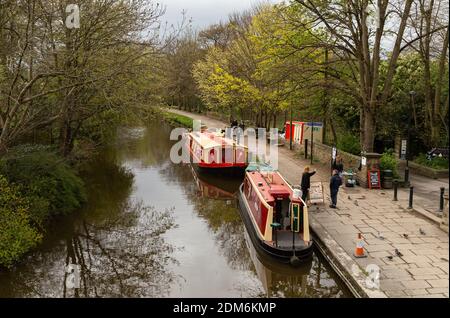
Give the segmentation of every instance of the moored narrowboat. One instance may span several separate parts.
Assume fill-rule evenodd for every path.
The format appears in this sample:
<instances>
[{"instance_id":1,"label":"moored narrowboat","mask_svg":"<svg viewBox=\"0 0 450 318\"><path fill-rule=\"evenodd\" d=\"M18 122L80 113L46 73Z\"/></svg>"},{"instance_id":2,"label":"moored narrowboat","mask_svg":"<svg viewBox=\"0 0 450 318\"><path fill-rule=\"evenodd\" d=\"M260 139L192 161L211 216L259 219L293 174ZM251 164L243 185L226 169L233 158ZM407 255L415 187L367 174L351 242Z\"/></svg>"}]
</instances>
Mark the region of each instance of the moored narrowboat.
<instances>
[{"instance_id":1,"label":"moored narrowboat","mask_svg":"<svg viewBox=\"0 0 450 318\"><path fill-rule=\"evenodd\" d=\"M239 190L239 209L245 225L252 241L258 251L264 253L281 261L297 265L302 261L311 258L313 243L310 235L308 209L298 190L294 190L278 171L275 171L269 167L257 166L252 166L246 169L244 181Z\"/></svg>"},{"instance_id":2,"label":"moored narrowboat","mask_svg":"<svg viewBox=\"0 0 450 318\"><path fill-rule=\"evenodd\" d=\"M243 172L248 165L248 148L245 146L237 143L234 139L225 137L223 133L217 132L192 132L187 134L187 141L186 145L190 153L191 162L194 166L203 170L214 171L230 172L232 171Z\"/></svg>"}]
</instances>

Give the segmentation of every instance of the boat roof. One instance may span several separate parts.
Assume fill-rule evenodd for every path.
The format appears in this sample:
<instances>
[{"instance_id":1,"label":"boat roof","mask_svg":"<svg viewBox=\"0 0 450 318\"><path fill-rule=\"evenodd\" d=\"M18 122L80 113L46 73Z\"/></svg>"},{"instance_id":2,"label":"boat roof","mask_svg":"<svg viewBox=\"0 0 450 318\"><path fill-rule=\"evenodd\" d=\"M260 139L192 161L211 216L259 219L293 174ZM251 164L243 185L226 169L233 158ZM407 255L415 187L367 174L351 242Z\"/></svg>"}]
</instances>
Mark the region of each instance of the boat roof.
<instances>
[{"instance_id":1,"label":"boat roof","mask_svg":"<svg viewBox=\"0 0 450 318\"><path fill-rule=\"evenodd\" d=\"M276 170L274 169L273 168L273 167L266 163L256 162L251 162L246 169L246 171L259 171L272 172Z\"/></svg>"},{"instance_id":2,"label":"boat roof","mask_svg":"<svg viewBox=\"0 0 450 318\"><path fill-rule=\"evenodd\" d=\"M280 196L284 197L288 197L292 198L293 191L289 184L287 183L277 171L273 171L250 170L246 174L252 181L254 185L258 190L261 194L266 202L274 202L275 198Z\"/></svg>"},{"instance_id":3,"label":"boat roof","mask_svg":"<svg viewBox=\"0 0 450 318\"><path fill-rule=\"evenodd\" d=\"M224 137L224 134L219 132L193 132L189 134L192 138L204 148L211 148L227 146L231 146L235 145L239 147L246 148L248 148L245 146L236 144L234 140L229 138Z\"/></svg>"}]
</instances>

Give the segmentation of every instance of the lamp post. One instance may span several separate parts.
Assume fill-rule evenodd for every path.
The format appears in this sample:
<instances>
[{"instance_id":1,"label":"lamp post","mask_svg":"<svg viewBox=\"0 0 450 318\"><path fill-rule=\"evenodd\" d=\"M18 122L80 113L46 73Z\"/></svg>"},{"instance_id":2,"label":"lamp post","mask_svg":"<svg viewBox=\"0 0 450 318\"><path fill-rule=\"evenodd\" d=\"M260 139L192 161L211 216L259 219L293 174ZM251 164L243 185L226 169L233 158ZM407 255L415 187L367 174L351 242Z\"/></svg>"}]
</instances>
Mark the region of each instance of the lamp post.
<instances>
[{"instance_id":1,"label":"lamp post","mask_svg":"<svg viewBox=\"0 0 450 318\"><path fill-rule=\"evenodd\" d=\"M289 128L290 132L289 130L290 142L290 150L292 150L293 146L293 129L292 125L293 121L293 115L292 104L290 107L290 123Z\"/></svg>"},{"instance_id":2,"label":"lamp post","mask_svg":"<svg viewBox=\"0 0 450 318\"><path fill-rule=\"evenodd\" d=\"M411 141L411 113L414 108L414 98L416 94L416 92L415 91L411 91L409 92L410 96L410 102L408 114L408 120L407 137L406 158L405 177L404 176L405 182L405 184L409 184L409 167L410 151L411 145L410 147Z\"/></svg>"},{"instance_id":3,"label":"lamp post","mask_svg":"<svg viewBox=\"0 0 450 318\"><path fill-rule=\"evenodd\" d=\"M313 164L313 147L314 131L314 122L312 119L311 124L311 144L310 148L311 153L310 157L311 165Z\"/></svg>"}]
</instances>

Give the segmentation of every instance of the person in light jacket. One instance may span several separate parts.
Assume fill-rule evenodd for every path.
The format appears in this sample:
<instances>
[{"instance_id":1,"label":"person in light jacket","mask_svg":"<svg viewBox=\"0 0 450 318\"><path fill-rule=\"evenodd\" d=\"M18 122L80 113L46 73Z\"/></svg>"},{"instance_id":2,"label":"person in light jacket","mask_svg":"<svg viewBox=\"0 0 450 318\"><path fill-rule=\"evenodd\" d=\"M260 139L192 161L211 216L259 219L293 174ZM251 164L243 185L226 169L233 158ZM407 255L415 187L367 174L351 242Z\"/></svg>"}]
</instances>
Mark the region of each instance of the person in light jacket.
<instances>
[{"instance_id":1,"label":"person in light jacket","mask_svg":"<svg viewBox=\"0 0 450 318\"><path fill-rule=\"evenodd\" d=\"M334 169L333 172L333 174L330 180L330 187L331 203L330 208L334 208L335 210L337 203L337 197L339 189L339 188L342 184L342 180L339 174L338 170Z\"/></svg>"}]
</instances>

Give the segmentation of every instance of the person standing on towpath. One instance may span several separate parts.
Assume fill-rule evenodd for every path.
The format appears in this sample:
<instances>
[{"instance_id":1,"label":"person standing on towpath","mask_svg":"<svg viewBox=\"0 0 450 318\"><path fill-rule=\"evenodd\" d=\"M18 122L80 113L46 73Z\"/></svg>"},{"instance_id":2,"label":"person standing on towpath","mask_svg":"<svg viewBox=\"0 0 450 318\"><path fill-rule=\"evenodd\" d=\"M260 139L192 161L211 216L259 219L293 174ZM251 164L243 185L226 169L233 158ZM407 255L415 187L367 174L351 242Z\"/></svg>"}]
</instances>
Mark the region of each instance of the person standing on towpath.
<instances>
[{"instance_id":1,"label":"person standing on towpath","mask_svg":"<svg viewBox=\"0 0 450 318\"><path fill-rule=\"evenodd\" d=\"M301 183L302 196L302 200L306 203L306 200L308 197L310 186L310 179L316 172L316 170L310 173L310 167L308 166L306 166L303 173Z\"/></svg>"},{"instance_id":2,"label":"person standing on towpath","mask_svg":"<svg viewBox=\"0 0 450 318\"><path fill-rule=\"evenodd\" d=\"M333 174L330 180L330 192L332 204L331 203L330 208L338 208L336 207L337 203L337 197L339 189L339 188L342 184L342 180L339 174L338 170L334 169L333 172Z\"/></svg>"}]
</instances>

